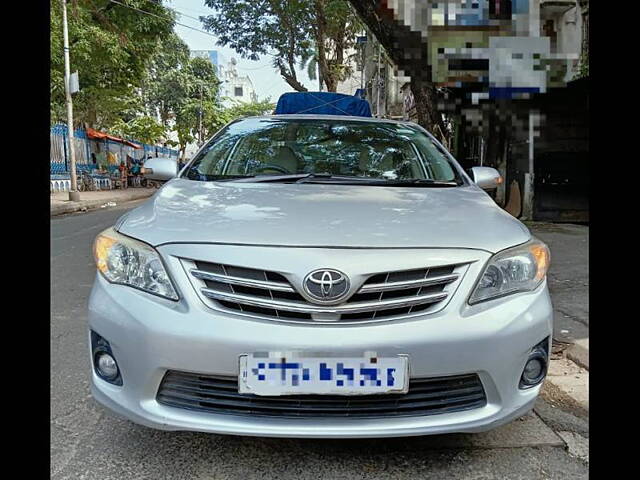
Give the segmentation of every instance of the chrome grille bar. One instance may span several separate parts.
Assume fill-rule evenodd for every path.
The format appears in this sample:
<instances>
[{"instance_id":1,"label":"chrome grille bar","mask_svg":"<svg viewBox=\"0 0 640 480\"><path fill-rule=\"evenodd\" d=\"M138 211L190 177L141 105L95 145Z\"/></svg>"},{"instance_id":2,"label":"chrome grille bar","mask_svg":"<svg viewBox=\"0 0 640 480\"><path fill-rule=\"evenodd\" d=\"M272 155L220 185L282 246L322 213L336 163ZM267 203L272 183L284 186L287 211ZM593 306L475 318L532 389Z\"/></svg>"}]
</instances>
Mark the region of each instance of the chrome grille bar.
<instances>
[{"instance_id":1,"label":"chrome grille bar","mask_svg":"<svg viewBox=\"0 0 640 480\"><path fill-rule=\"evenodd\" d=\"M302 313L319 313L340 314L369 312L376 310L409 307L414 305L439 302L449 295L445 292L419 295L386 300L349 303L335 306L322 306L299 302L292 302L281 300L274 300L248 295L232 293L225 293L207 288L202 288L201 293L205 296L219 301L223 301L249 305L258 307Z\"/></svg>"},{"instance_id":2,"label":"chrome grille bar","mask_svg":"<svg viewBox=\"0 0 640 480\"><path fill-rule=\"evenodd\" d=\"M361 293L381 292L391 290L399 290L416 288L450 283L458 279L459 274L451 274L449 275L445 275L421 279L385 283L367 284L363 285L359 291Z\"/></svg>"},{"instance_id":3,"label":"chrome grille bar","mask_svg":"<svg viewBox=\"0 0 640 480\"><path fill-rule=\"evenodd\" d=\"M295 290L289 285L284 283L265 280L260 280L223 275L196 269L191 269L190 273L195 277L202 280L207 280L225 283L234 285L266 289L284 292L294 292Z\"/></svg>"}]
</instances>

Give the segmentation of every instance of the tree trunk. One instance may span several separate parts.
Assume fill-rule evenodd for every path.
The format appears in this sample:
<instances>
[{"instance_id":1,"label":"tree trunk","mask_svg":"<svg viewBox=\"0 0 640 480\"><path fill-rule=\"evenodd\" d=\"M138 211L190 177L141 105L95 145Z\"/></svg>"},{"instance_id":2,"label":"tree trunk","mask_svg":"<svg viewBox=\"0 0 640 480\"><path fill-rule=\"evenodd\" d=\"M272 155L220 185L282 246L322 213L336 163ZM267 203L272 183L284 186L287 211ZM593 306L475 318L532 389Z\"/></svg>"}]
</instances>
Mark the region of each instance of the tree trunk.
<instances>
[{"instance_id":1,"label":"tree trunk","mask_svg":"<svg viewBox=\"0 0 640 480\"><path fill-rule=\"evenodd\" d=\"M329 92L336 92L337 88L337 82L335 78L331 75L330 74L325 77L323 75L323 80L327 88L328 93Z\"/></svg>"},{"instance_id":2,"label":"tree trunk","mask_svg":"<svg viewBox=\"0 0 640 480\"><path fill-rule=\"evenodd\" d=\"M354 8L362 21L375 36L398 69L411 78L411 89L414 97L419 124L428 130L433 132L437 124L446 134L441 114L437 111L436 91L431 81L430 68L428 62L428 45L420 32L411 30L408 26L395 19L397 12L388 7L389 2L383 2L376 0L347 0Z\"/></svg>"},{"instance_id":3,"label":"tree trunk","mask_svg":"<svg viewBox=\"0 0 640 480\"><path fill-rule=\"evenodd\" d=\"M289 75L283 74L281 72L281 74L286 82L295 90L299 92L307 92L308 90L305 86L300 83L296 78Z\"/></svg>"},{"instance_id":4,"label":"tree trunk","mask_svg":"<svg viewBox=\"0 0 640 480\"><path fill-rule=\"evenodd\" d=\"M326 18L324 13L325 1L323 0L316 0L314 4L316 16L316 24L314 30L318 56L318 66L321 80L326 86L328 92L335 92L336 88L336 84L330 70L326 52L325 38L326 26Z\"/></svg>"},{"instance_id":5,"label":"tree trunk","mask_svg":"<svg viewBox=\"0 0 640 480\"><path fill-rule=\"evenodd\" d=\"M437 108L437 100L435 88L430 82L426 82L415 76L411 78L410 86L414 97L418 124L439 138L447 132L441 115Z\"/></svg>"},{"instance_id":6,"label":"tree trunk","mask_svg":"<svg viewBox=\"0 0 640 480\"><path fill-rule=\"evenodd\" d=\"M305 92L309 90L298 81L295 75L295 69L293 75L289 72L280 59L278 59L278 65L281 75L286 82L295 90L299 92Z\"/></svg>"}]
</instances>

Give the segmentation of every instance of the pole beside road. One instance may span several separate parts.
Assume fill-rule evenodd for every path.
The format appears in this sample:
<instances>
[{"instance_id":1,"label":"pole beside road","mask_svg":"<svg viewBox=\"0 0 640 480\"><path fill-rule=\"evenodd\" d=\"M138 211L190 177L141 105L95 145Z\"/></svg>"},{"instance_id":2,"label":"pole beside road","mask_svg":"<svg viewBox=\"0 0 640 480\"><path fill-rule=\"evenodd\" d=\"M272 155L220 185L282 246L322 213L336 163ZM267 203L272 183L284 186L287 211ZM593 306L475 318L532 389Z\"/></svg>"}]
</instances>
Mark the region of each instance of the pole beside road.
<instances>
[{"instance_id":1,"label":"pole beside road","mask_svg":"<svg viewBox=\"0 0 640 480\"><path fill-rule=\"evenodd\" d=\"M200 147L203 143L202 125L203 109L203 87L202 80L200 80L199 88L200 94L200 105L199 112L198 143L198 147Z\"/></svg>"},{"instance_id":2,"label":"pole beside road","mask_svg":"<svg viewBox=\"0 0 640 480\"><path fill-rule=\"evenodd\" d=\"M68 32L67 15L66 0L61 0L62 9L64 49L65 71L64 79L65 85L66 102L67 112L68 137L69 147L68 147L70 162L70 179L71 187L69 193L69 201L79 201L80 197L77 187L76 164L75 159L75 153L73 119L73 110L70 80L70 68L69 47Z\"/></svg>"}]
</instances>

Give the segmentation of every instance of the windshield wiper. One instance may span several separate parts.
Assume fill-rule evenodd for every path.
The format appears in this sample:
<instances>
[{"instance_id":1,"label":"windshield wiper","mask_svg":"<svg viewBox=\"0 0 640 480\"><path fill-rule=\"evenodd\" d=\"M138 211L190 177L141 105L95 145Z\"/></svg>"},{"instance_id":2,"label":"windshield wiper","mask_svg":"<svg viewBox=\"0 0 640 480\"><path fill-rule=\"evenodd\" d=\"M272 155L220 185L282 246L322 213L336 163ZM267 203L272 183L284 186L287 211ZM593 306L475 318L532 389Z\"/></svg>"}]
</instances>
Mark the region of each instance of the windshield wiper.
<instances>
[{"instance_id":1,"label":"windshield wiper","mask_svg":"<svg viewBox=\"0 0 640 480\"><path fill-rule=\"evenodd\" d=\"M246 183L250 182L261 183L298 183L327 184L356 185L418 187L455 187L461 184L454 181L439 181L431 179L419 179L397 180L378 178L340 175L334 175L327 173L302 173L300 174L272 175L221 176L214 180L221 181L225 181L237 183Z\"/></svg>"},{"instance_id":2,"label":"windshield wiper","mask_svg":"<svg viewBox=\"0 0 640 480\"><path fill-rule=\"evenodd\" d=\"M304 179L295 183L310 183L319 184L323 183L330 184L355 185L382 186L417 187L425 188L452 187L460 186L460 184L454 181L440 181L429 179L392 180L374 178L360 177L333 177L327 181L321 179L317 180L311 179Z\"/></svg>"},{"instance_id":3,"label":"windshield wiper","mask_svg":"<svg viewBox=\"0 0 640 480\"><path fill-rule=\"evenodd\" d=\"M388 180L382 183L387 186L405 186L428 187L456 187L462 185L455 181L441 181L430 179L411 179L409 180Z\"/></svg>"},{"instance_id":4,"label":"windshield wiper","mask_svg":"<svg viewBox=\"0 0 640 480\"><path fill-rule=\"evenodd\" d=\"M300 181L309 178L313 178L326 179L331 178L331 174L325 173L303 173L301 174L269 175L251 175L234 178L232 178L228 181L239 182L243 183L248 182L273 183L281 182L285 183L288 182L303 183Z\"/></svg>"}]
</instances>

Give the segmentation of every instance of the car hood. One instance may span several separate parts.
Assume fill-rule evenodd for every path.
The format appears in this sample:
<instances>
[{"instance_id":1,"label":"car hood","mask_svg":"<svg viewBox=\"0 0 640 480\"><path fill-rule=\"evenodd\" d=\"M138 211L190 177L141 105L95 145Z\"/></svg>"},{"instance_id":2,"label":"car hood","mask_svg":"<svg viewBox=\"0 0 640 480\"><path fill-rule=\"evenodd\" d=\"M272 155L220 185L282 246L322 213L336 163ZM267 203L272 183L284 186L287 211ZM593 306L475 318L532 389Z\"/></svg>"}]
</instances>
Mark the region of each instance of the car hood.
<instances>
[{"instance_id":1,"label":"car hood","mask_svg":"<svg viewBox=\"0 0 640 480\"><path fill-rule=\"evenodd\" d=\"M321 184L302 184L202 182L177 178L165 184L149 201L125 215L115 226L120 232L155 246L168 243L207 243L315 247L404 248L412 247L471 248L494 252L528 241L531 236L526 227L495 204L493 200L475 185L453 188L388 187Z\"/></svg>"}]
</instances>

